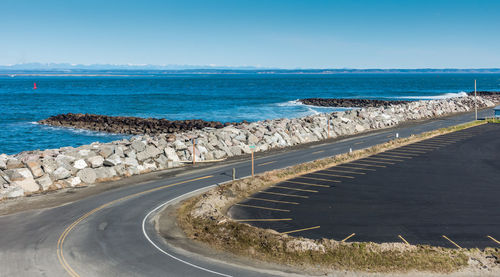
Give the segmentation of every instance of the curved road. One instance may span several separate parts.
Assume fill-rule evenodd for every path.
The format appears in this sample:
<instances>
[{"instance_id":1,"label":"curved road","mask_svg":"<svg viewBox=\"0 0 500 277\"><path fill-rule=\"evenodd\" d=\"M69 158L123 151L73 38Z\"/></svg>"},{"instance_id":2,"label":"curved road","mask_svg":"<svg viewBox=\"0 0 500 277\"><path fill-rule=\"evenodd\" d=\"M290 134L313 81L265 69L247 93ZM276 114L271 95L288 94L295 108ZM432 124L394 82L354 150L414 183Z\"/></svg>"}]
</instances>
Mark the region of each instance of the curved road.
<instances>
[{"instance_id":1,"label":"curved road","mask_svg":"<svg viewBox=\"0 0 500 277\"><path fill-rule=\"evenodd\" d=\"M250 175L250 163L246 161L236 161L222 166L215 165L202 169L193 169L182 175L152 182L114 189L61 206L39 210L23 212L0 217L0 276L250 276L261 276L270 274L239 267L212 260L170 247L155 232L151 219L156 208L165 203L188 193L216 184L230 180L232 168L236 168L239 177ZM473 120L473 114L464 114L456 116L432 120L392 129L383 130L376 132L280 153L265 154L256 159L256 173L347 152L349 148L358 149L381 143L393 139L396 132L402 137ZM481 116L492 116L492 109L479 112Z\"/></svg>"}]
</instances>

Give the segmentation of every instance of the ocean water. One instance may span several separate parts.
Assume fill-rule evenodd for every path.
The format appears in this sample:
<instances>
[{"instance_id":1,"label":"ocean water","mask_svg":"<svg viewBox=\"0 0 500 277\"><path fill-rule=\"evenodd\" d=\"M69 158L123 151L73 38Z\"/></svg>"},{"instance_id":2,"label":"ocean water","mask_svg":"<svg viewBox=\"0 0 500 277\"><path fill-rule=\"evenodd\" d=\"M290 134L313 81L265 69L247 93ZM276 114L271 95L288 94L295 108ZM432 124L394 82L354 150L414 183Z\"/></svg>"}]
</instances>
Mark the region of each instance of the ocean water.
<instances>
[{"instance_id":1,"label":"ocean water","mask_svg":"<svg viewBox=\"0 0 500 277\"><path fill-rule=\"evenodd\" d=\"M500 90L500 74L308 74L194 74L186 75L124 76L89 77L23 76L0 76L0 153L11 154L27 150L54 148L65 146L76 146L97 141L106 142L122 138L126 136L43 126L33 123L39 120L61 113L92 113L96 114L164 118L172 120L183 119L200 119L230 122L246 120L251 121L288 117L295 117L336 110L332 108L321 108L302 105L293 100L312 97L344 98L407 99L411 100L444 98L463 95L465 91L473 91L474 79L478 79L478 90ZM36 82L38 89L34 90L32 84Z\"/></svg>"}]
</instances>

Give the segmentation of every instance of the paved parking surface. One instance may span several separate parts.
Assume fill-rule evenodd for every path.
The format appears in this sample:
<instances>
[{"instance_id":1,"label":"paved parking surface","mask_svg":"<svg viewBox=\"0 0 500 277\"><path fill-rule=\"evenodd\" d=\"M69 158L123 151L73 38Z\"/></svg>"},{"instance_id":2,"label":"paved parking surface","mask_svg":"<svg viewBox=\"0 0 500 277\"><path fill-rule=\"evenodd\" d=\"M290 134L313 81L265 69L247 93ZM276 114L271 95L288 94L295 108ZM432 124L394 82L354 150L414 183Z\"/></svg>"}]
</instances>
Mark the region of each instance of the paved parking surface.
<instances>
[{"instance_id":1,"label":"paved parking surface","mask_svg":"<svg viewBox=\"0 0 500 277\"><path fill-rule=\"evenodd\" d=\"M232 207L229 212L233 218L258 226L294 235L312 238L329 238L350 241L401 242L413 244L428 244L449 247L500 247L500 124L487 124L429 139L378 154L362 159L301 176L275 185L250 197Z\"/></svg>"}]
</instances>

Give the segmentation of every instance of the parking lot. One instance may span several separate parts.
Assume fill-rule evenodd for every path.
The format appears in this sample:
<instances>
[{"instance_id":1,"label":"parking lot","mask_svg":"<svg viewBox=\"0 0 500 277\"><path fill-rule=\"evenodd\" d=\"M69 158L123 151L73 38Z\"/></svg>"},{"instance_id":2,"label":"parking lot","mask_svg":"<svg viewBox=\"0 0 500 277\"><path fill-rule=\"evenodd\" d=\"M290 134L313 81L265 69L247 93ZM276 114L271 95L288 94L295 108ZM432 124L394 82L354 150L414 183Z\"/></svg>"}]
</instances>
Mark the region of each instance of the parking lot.
<instances>
[{"instance_id":1,"label":"parking lot","mask_svg":"<svg viewBox=\"0 0 500 277\"><path fill-rule=\"evenodd\" d=\"M401 242L412 244L428 244L447 247L500 247L500 124L487 124L439 136L384 152L365 158L311 173L277 184L252 196L230 208L229 213L234 219L260 227L273 229L279 232L311 238L329 238L348 241Z\"/></svg>"}]
</instances>

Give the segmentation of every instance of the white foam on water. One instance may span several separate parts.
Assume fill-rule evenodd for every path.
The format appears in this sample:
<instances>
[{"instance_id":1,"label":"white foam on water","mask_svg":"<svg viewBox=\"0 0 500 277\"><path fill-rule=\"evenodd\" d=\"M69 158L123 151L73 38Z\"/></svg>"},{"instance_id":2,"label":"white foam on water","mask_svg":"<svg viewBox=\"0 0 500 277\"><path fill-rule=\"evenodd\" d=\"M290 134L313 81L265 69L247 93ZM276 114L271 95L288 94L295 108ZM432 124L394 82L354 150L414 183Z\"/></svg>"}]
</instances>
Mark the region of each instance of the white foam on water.
<instances>
[{"instance_id":1,"label":"white foam on water","mask_svg":"<svg viewBox=\"0 0 500 277\"><path fill-rule=\"evenodd\" d=\"M455 93L447 93L439 95L431 96L406 96L394 97L395 98L402 99L406 99L425 100L434 100L445 99L461 97L466 97L468 94L466 92L462 91L461 92Z\"/></svg>"}]
</instances>

